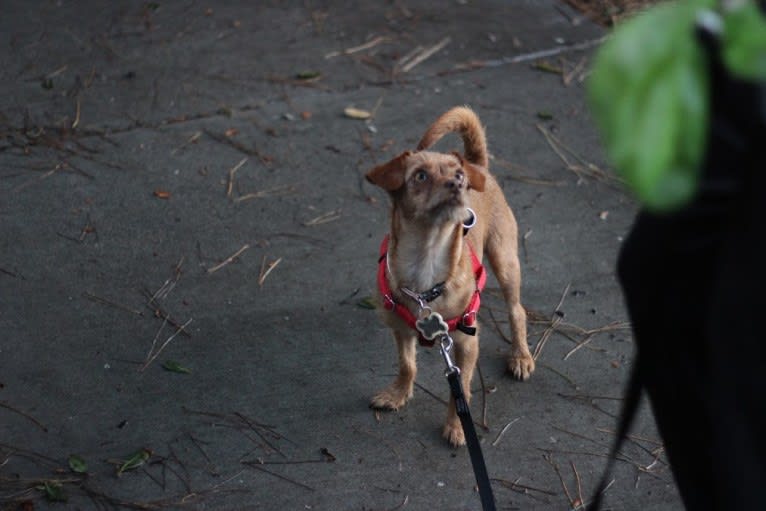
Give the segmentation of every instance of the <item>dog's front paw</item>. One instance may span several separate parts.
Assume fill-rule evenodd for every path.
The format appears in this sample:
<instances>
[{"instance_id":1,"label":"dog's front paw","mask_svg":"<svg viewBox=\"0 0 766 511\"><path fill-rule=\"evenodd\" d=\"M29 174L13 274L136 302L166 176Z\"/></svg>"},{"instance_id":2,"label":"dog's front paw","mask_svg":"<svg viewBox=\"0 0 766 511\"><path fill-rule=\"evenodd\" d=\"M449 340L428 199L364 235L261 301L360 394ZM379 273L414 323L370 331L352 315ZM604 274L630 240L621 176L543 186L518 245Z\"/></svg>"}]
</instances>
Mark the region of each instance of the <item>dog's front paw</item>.
<instances>
[{"instance_id":1,"label":"dog's front paw","mask_svg":"<svg viewBox=\"0 0 766 511\"><path fill-rule=\"evenodd\" d=\"M515 378L525 382L535 370L535 362L530 353L525 353L527 354L517 355L513 354L508 357L508 369Z\"/></svg>"},{"instance_id":2,"label":"dog's front paw","mask_svg":"<svg viewBox=\"0 0 766 511\"><path fill-rule=\"evenodd\" d=\"M404 406L412 395L412 392L397 385L392 385L377 393L371 400L370 407L376 409L392 410L395 411Z\"/></svg>"},{"instance_id":3,"label":"dog's front paw","mask_svg":"<svg viewBox=\"0 0 766 511\"><path fill-rule=\"evenodd\" d=\"M466 444L464 433L461 425L458 419L457 421L448 421L445 425L443 429L443 437L454 447L458 447L462 446Z\"/></svg>"}]
</instances>

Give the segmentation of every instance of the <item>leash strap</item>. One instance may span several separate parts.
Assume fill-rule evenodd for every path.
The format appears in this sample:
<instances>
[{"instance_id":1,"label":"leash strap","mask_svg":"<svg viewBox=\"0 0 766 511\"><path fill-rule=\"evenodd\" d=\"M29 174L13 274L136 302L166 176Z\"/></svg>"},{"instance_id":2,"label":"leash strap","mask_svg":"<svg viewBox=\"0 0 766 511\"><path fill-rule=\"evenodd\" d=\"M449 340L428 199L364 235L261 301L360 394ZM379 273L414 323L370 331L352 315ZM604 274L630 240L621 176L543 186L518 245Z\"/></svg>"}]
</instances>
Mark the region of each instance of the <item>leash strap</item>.
<instances>
[{"instance_id":1,"label":"leash strap","mask_svg":"<svg viewBox=\"0 0 766 511\"><path fill-rule=\"evenodd\" d=\"M495 511L496 507L491 485L481 448L471 415L470 410L463 391L459 371L452 370L446 374L455 403L457 414L460 419L464 433L479 492L483 511Z\"/></svg>"},{"instance_id":2,"label":"leash strap","mask_svg":"<svg viewBox=\"0 0 766 511\"><path fill-rule=\"evenodd\" d=\"M601 508L603 496L609 484L609 479L611 476L618 452L628 434L639 407L642 391L641 368L642 360L640 354L634 359L634 363L626 389L619 421L614 442L611 448L606 466L601 479L596 489L595 494L591 503L587 505L587 511L599 511Z\"/></svg>"},{"instance_id":3,"label":"leash strap","mask_svg":"<svg viewBox=\"0 0 766 511\"><path fill-rule=\"evenodd\" d=\"M480 495L483 511L495 511L496 507L491 485L480 444L470 412L469 406L462 387L459 367L453 363L450 353L453 346L453 341L446 331L440 335L440 350L447 367L445 372L455 404L456 411L461 423Z\"/></svg>"}]
</instances>

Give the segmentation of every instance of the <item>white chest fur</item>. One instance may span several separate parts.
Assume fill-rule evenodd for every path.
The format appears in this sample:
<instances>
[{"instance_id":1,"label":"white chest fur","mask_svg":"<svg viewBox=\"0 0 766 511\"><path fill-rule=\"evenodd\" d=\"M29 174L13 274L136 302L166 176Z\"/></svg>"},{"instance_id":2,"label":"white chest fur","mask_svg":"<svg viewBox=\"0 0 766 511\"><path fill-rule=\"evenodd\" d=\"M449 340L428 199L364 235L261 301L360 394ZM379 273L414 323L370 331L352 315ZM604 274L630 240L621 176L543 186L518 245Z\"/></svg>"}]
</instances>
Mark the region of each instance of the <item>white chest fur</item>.
<instances>
[{"instance_id":1,"label":"white chest fur","mask_svg":"<svg viewBox=\"0 0 766 511\"><path fill-rule=\"evenodd\" d=\"M440 230L400 232L394 250L390 255L390 269L398 282L399 287L406 287L415 291L420 292L429 289L438 283L447 280L452 269L453 259L457 254L453 254L454 232L454 226Z\"/></svg>"}]
</instances>

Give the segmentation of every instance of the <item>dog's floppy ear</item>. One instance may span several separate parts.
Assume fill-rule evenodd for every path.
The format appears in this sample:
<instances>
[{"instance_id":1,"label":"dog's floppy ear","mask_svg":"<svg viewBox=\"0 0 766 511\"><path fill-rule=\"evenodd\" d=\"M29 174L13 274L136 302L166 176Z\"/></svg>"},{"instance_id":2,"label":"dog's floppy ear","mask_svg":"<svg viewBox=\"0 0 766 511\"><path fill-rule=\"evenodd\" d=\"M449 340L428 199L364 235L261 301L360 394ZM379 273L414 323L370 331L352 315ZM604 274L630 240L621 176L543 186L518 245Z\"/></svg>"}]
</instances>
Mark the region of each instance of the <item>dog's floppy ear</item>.
<instances>
[{"instance_id":1,"label":"dog's floppy ear","mask_svg":"<svg viewBox=\"0 0 766 511\"><path fill-rule=\"evenodd\" d=\"M385 164L375 167L366 174L366 179L370 182L380 187L389 192L395 191L402 187L405 181L406 159L412 154L411 151L406 151Z\"/></svg>"},{"instance_id":2,"label":"dog's floppy ear","mask_svg":"<svg viewBox=\"0 0 766 511\"><path fill-rule=\"evenodd\" d=\"M453 152L452 154L457 157L468 179L468 188L473 189L479 192L483 192L485 188L486 176L485 171L479 166L467 161L457 152Z\"/></svg>"},{"instance_id":3,"label":"dog's floppy ear","mask_svg":"<svg viewBox=\"0 0 766 511\"><path fill-rule=\"evenodd\" d=\"M468 162L463 162L463 168L468 178L468 188L473 189L479 192L483 192L485 188L486 176L481 167Z\"/></svg>"}]
</instances>

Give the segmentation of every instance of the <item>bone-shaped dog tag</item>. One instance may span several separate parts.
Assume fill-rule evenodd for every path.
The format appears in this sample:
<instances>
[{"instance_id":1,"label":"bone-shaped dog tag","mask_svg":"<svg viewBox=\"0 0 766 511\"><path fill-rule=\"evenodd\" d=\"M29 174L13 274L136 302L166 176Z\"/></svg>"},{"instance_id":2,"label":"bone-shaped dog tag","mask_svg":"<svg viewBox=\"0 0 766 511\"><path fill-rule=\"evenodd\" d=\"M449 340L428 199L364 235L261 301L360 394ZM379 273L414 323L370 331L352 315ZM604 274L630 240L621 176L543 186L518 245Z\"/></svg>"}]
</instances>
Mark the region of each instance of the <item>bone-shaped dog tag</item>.
<instances>
[{"instance_id":1,"label":"bone-shaped dog tag","mask_svg":"<svg viewBox=\"0 0 766 511\"><path fill-rule=\"evenodd\" d=\"M417 321L415 325L420 334L427 340L433 340L443 335L448 334L449 330L448 324L445 322L440 314L432 311L429 315Z\"/></svg>"}]
</instances>

